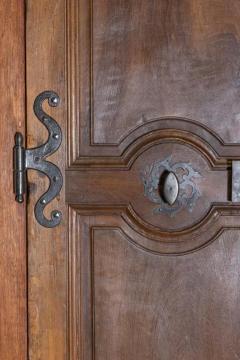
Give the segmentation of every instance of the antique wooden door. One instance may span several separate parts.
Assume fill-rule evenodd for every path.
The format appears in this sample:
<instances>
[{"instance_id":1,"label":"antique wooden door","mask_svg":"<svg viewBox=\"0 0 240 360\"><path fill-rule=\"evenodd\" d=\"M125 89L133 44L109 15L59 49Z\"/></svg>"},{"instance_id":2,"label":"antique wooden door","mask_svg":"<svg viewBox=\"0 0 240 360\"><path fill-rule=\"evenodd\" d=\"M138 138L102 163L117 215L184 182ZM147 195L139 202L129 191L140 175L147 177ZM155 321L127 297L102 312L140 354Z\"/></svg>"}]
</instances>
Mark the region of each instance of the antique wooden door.
<instances>
[{"instance_id":1,"label":"antique wooden door","mask_svg":"<svg viewBox=\"0 0 240 360\"><path fill-rule=\"evenodd\" d=\"M33 172L28 173L28 304L29 354L30 360L229 360L240 359L240 180L239 173L240 145L240 2L235 0L69 0L27 0L26 5L26 39L27 147L41 145L47 136L46 130L33 114L33 100L43 90L55 90L61 98L58 108L50 108L46 102L45 109L61 126L63 133L62 147L50 158L61 170L64 178L63 190L44 212L48 218L52 208L62 211L61 225L51 229L40 226L35 219L33 207L48 185L45 177Z\"/></svg>"}]
</instances>

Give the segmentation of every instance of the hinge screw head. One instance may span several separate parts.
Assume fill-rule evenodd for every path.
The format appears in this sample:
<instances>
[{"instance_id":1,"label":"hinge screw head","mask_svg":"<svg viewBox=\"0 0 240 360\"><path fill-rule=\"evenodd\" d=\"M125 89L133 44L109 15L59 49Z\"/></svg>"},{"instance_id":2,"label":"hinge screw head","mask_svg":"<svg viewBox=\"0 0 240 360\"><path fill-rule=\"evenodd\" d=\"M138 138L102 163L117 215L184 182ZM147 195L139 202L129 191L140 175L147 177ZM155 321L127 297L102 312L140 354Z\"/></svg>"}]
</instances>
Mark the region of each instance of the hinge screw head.
<instances>
[{"instance_id":1,"label":"hinge screw head","mask_svg":"<svg viewBox=\"0 0 240 360\"><path fill-rule=\"evenodd\" d=\"M54 107L58 105L59 103L59 98L55 96L53 97L52 97L49 99L50 101L51 106L55 106Z\"/></svg>"},{"instance_id":2,"label":"hinge screw head","mask_svg":"<svg viewBox=\"0 0 240 360\"><path fill-rule=\"evenodd\" d=\"M61 214L59 211L55 211L53 214L53 217L56 218L60 218Z\"/></svg>"}]
</instances>

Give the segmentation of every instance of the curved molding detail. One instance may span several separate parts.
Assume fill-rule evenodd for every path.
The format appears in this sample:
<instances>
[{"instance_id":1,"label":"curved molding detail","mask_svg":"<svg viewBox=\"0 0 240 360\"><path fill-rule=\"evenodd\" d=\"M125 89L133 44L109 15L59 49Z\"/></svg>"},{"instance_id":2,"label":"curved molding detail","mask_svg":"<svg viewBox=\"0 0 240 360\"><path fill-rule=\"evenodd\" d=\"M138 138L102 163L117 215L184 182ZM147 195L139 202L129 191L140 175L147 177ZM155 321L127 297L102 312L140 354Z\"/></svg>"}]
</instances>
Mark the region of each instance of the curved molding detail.
<instances>
[{"instance_id":1,"label":"curved molding detail","mask_svg":"<svg viewBox=\"0 0 240 360\"><path fill-rule=\"evenodd\" d=\"M212 241L225 229L239 227L240 205L229 202L226 193L228 167L231 161L240 159L240 145L226 144L215 133L205 126L195 121L179 118L165 118L154 120L141 126L130 134L119 144L120 155L114 157L114 148L103 146L94 147L98 150L98 156L90 152L88 157L80 159L68 173L68 181L75 181L76 190L66 193L66 199L69 204L75 204L82 214L119 214L123 220L120 227L135 241L137 245L154 252L164 254L181 254L193 251L207 245ZM171 144L180 144L191 150L205 162L207 171L200 167L196 170L205 178L199 190L205 185L205 190L209 189L210 185L216 183L216 179L223 174L225 182L221 181L223 192L215 191L214 196L208 197L209 192L205 191L199 200L202 207L198 217L196 206L193 212L192 221L175 227L165 225L163 218L157 222L150 218L151 203L149 207L148 218L146 213L148 206L145 199L146 210L144 214L141 208L144 197L144 187L138 175L145 169L146 165L162 159L160 155L154 155L154 147L165 144L171 148ZM137 184L137 176L139 180L135 194L129 190L129 178ZM83 163L85 172L81 171L81 189L78 188L79 181L77 177L79 173L78 166ZM105 183L113 184L110 189L106 188ZM119 185L114 188L113 177ZM94 197L89 190L95 188ZM179 156L175 162L181 161ZM149 150L150 156L146 155ZM186 220L188 215L184 214ZM92 145L88 150L93 149Z\"/></svg>"},{"instance_id":2,"label":"curved molding detail","mask_svg":"<svg viewBox=\"0 0 240 360\"><path fill-rule=\"evenodd\" d=\"M85 150L84 154L79 154L75 161L71 162L70 168L74 168L82 164L93 167L125 167L129 168L135 160L138 155L148 147L165 140L180 141L187 143L199 150L206 156L211 164L219 166L226 164L227 160L240 160L240 144L234 144L224 143L222 139L213 131L206 126L196 121L184 118L170 117L151 120L147 123L140 126L128 134L126 138L122 140L119 146L107 145L84 145Z\"/></svg>"},{"instance_id":3,"label":"curved molding detail","mask_svg":"<svg viewBox=\"0 0 240 360\"><path fill-rule=\"evenodd\" d=\"M129 133L117 143L94 143L94 127L97 120L94 115L94 96L92 82L93 68L92 57L94 50L94 46L92 37L87 35L93 30L93 8L92 1L86 2L80 4L74 0L68 2L66 19L67 33L66 42L67 48L68 96L68 132L71 138L68 149L68 157L69 167L76 167L80 164L90 164L94 166L101 164L108 166L117 166L126 165L127 161L125 157L124 153L128 154L128 148L141 136L157 129L163 129L168 121L167 127L170 129L176 128L176 123L180 120L184 124L193 128L186 131L197 134L193 127L198 128L207 142L207 134L216 139L215 149L218 153L217 147L219 146L219 155L231 158L235 156L239 159L240 149L240 143L230 144L225 142L210 129L205 125L193 120L179 117L146 118L144 114L136 114L136 119L135 124L138 124L140 120L142 124L134 128L130 128L124 129ZM84 21L81 20L84 13L85 14ZM79 78L83 80L79 84ZM224 145L227 149L222 149Z\"/></svg>"},{"instance_id":4,"label":"curved molding detail","mask_svg":"<svg viewBox=\"0 0 240 360\"><path fill-rule=\"evenodd\" d=\"M239 227L240 206L233 205L226 208L223 203L218 206L214 204L207 215L198 223L194 226L180 231L171 231L173 232L162 231L156 227L151 226L142 221L131 207L127 208L121 213L121 217L123 220L121 227L126 233L137 245L141 246L147 250L163 254L182 254L196 251L212 242L226 229L235 229Z\"/></svg>"},{"instance_id":5,"label":"curved molding detail","mask_svg":"<svg viewBox=\"0 0 240 360\"><path fill-rule=\"evenodd\" d=\"M175 117L167 117L152 120L147 123L140 126L131 132L126 138L122 140L119 146L105 145L84 145L84 153L80 153L74 161L70 163L70 168L74 168L82 164L89 166L129 167L133 162L139 151L152 143L171 138L176 141L183 141L190 144L208 156L211 163L216 163L221 166L225 164L227 159L231 159L240 160L240 144L232 144L226 143L213 131L206 126L196 121L190 119Z\"/></svg>"},{"instance_id":6,"label":"curved molding detail","mask_svg":"<svg viewBox=\"0 0 240 360\"><path fill-rule=\"evenodd\" d=\"M198 251L214 242L225 230L239 229L239 223L240 207L237 208L235 213L233 213L232 209L216 208L212 208L207 220L204 220L204 225L202 229L200 224L196 228L193 236L190 230L180 233L174 233L167 237L166 234L153 234L149 231L145 231L140 225L135 223L131 216L130 209L120 210L119 208L119 214L112 215L112 210L108 209L95 209L94 214L95 216L94 221L92 217L93 210L82 209L72 206L71 208L73 213L77 214L77 218L82 222L86 221L86 225L90 227L89 232L91 233L90 229L119 229L125 236L127 241L128 241L141 250L158 255L165 255L169 256L184 255ZM90 217L92 219L90 223L87 219Z\"/></svg>"}]
</instances>

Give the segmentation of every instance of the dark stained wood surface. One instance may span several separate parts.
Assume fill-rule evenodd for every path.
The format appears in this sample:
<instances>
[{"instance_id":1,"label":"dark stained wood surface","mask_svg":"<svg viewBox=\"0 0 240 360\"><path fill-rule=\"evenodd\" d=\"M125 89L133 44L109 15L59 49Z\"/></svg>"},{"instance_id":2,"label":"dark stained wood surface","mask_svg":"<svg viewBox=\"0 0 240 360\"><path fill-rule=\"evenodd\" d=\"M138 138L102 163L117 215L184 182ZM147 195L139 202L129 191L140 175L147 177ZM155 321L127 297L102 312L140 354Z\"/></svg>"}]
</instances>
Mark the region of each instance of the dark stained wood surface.
<instances>
[{"instance_id":1,"label":"dark stained wood surface","mask_svg":"<svg viewBox=\"0 0 240 360\"><path fill-rule=\"evenodd\" d=\"M239 98L240 93L239 86L240 27L239 23L240 11L238 0L227 1L223 0L214 1L188 0L180 1L156 0L148 1L142 0L118 1L92 0L92 81L94 101L92 105L92 140L97 143L118 143L137 126L152 119L171 115L195 119L210 126L214 130L226 141L239 142L240 135L239 124L240 109Z\"/></svg>"},{"instance_id":2,"label":"dark stained wood surface","mask_svg":"<svg viewBox=\"0 0 240 360\"><path fill-rule=\"evenodd\" d=\"M239 204L231 204L231 160L240 159L239 132L239 42L240 32L239 21L240 7L237 1L153 1L83 1L69 1L67 15L68 40L67 45L69 123L68 128L68 168L66 172L66 201L71 207L69 220L70 234L69 238L70 358L76 360L82 359L113 360L152 359L170 360L174 359L231 360L240 356L240 349L237 341L239 314L239 273ZM144 171L154 183L161 180L154 178L155 164L166 159L175 163L189 164L201 175L193 181L200 194L194 208L184 207L174 217L156 210L156 204L147 197L143 175Z\"/></svg>"},{"instance_id":3,"label":"dark stained wood surface","mask_svg":"<svg viewBox=\"0 0 240 360\"><path fill-rule=\"evenodd\" d=\"M73 302L75 311L72 319L79 332L80 351L76 346L73 359L81 359L81 350L87 359L118 359L125 360L144 359L209 360L225 359L230 360L237 358L240 350L238 338L238 321L239 303L238 299L239 287L239 231L228 231L205 249L184 256L166 257L139 249L122 229L122 221L111 216L99 216L92 219L75 213L73 217L77 224L75 230L79 231L72 244L73 268L76 272ZM84 317L79 316L80 309L84 309ZM84 292L81 302L78 297ZM90 223L91 231L86 231Z\"/></svg>"},{"instance_id":4,"label":"dark stained wood surface","mask_svg":"<svg viewBox=\"0 0 240 360\"><path fill-rule=\"evenodd\" d=\"M0 227L1 231L0 242L0 251L1 255L0 260L0 359L7 360L11 360L15 359L22 360L27 360L27 303L26 280L26 231L25 227L26 209L25 204L19 204L15 202L15 198L13 193L12 172L12 148L14 145L14 137L16 130L25 133L25 82L24 9L24 1L20 0L11 0L7 1L2 1L0 5L0 42L1 46L0 57L0 104L1 114L0 137L0 161L1 165L0 184Z\"/></svg>"},{"instance_id":5,"label":"dark stained wood surface","mask_svg":"<svg viewBox=\"0 0 240 360\"><path fill-rule=\"evenodd\" d=\"M240 230L239 226L240 206L231 202L231 160L240 160L240 104L239 100L240 6L237 0L225 1L113 0L60 0L28 3L27 59L28 69L28 109L29 147L42 142L45 132L32 116L32 103L35 96L46 87L58 91L63 99L62 110L54 110L54 115L66 130L67 147L53 157L65 169L66 187L66 203L69 207L69 215L58 229L47 231L35 224L32 208L39 194L47 186L43 180L31 174L29 217L29 299L30 351L31 359L112 360L158 359L165 360L231 360L240 358L239 337L239 262ZM193 188L198 198L191 208L187 202L173 217L161 211L164 205L150 200L153 190L146 182L159 185L159 173L155 172L157 164L167 160L172 164L181 164L182 178L188 175L187 166L191 167L195 175L183 194L188 198ZM59 205L63 204L63 192L59 198Z\"/></svg>"},{"instance_id":6,"label":"dark stained wood surface","mask_svg":"<svg viewBox=\"0 0 240 360\"><path fill-rule=\"evenodd\" d=\"M96 163L94 156L108 156L108 164L113 156L119 157L132 141L133 136L141 131L150 132L154 120L169 117L182 117L194 120L209 127L225 143L239 143L239 75L238 63L239 53L239 41L238 2L234 0L227 4L225 0L209 1L153 1L137 0L127 1L105 1L71 0L67 6L67 27L68 31L67 51L69 122L69 161L71 165L86 162ZM114 159L115 164L119 159Z\"/></svg>"},{"instance_id":7,"label":"dark stained wood surface","mask_svg":"<svg viewBox=\"0 0 240 360\"><path fill-rule=\"evenodd\" d=\"M239 235L237 231L227 232L220 238L208 247L196 253L180 257L161 257L147 252L141 251L132 244L120 229L103 229L96 228L92 236L92 267L93 277L92 284L94 296L93 300L94 316L94 346L97 359L117 359L138 360L152 359L201 360L236 359L240 351L237 331L239 322L238 314L240 310L240 304L237 300L240 289L239 272L233 269L238 267L240 262L239 252L240 248Z\"/></svg>"}]
</instances>

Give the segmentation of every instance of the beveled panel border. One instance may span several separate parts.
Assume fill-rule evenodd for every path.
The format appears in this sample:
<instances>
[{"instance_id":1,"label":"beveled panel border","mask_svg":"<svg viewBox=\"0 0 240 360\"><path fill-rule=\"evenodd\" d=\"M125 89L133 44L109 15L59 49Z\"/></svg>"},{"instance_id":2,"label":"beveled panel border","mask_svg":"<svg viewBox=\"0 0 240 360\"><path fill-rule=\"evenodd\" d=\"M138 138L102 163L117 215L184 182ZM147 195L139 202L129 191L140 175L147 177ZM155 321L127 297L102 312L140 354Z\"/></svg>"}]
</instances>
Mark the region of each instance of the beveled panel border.
<instances>
[{"instance_id":1,"label":"beveled panel border","mask_svg":"<svg viewBox=\"0 0 240 360\"><path fill-rule=\"evenodd\" d=\"M181 246L181 251L188 251L194 246L201 246L212 238L219 232L221 228L228 225L229 213L234 220L239 214L240 204L222 200L225 202L212 202L203 215L196 221L192 225L177 231L168 231L145 222L144 219L140 218L132 202L131 193L128 197L120 196L120 194L127 194L127 181L125 175L131 174L133 164L141 155L151 147L161 143L179 143L193 148L199 152L205 159L208 163L212 171L227 171L232 164L227 155L231 156L236 147L229 145L229 147L223 145L220 139L207 129L197 124L187 121L189 132L184 129L185 120L181 119L170 119L174 124L174 129L169 128L168 119L160 120L162 127L159 131L159 120L153 121L151 131L144 134L140 133L136 140L124 151L118 162L116 160L112 163L110 158L108 163L101 163L100 159L89 168L87 164L81 167L74 167L66 172L66 202L69 204L75 204L75 207L83 210L97 212L101 209L106 209L114 214L121 209L127 223L137 231L147 238L153 239L158 243L158 247L153 246L148 244L143 246L158 252L162 252L160 243L177 243L176 251L179 251L179 244L182 243L190 244L194 238L194 245L189 245L186 249ZM103 184L110 182L113 176L119 185L112 188L109 196ZM93 200L91 189L97 190L96 196ZM101 160L106 162L106 157ZM221 219L221 217L226 217L226 219ZM139 241L143 245L144 241ZM141 127L139 130L144 131Z\"/></svg>"},{"instance_id":2,"label":"beveled panel border","mask_svg":"<svg viewBox=\"0 0 240 360\"><path fill-rule=\"evenodd\" d=\"M226 229L239 229L240 205L234 205L227 207L214 205L209 212L209 213L201 222L190 228L169 233L148 225L135 217L134 211L130 206L126 208L119 206L118 208L106 207L82 207L79 205L71 205L71 210L80 217L89 217L89 223L94 227L119 228L125 235L131 243L145 251L161 255L175 256L182 255L197 251L212 242Z\"/></svg>"},{"instance_id":3,"label":"beveled panel border","mask_svg":"<svg viewBox=\"0 0 240 360\"><path fill-rule=\"evenodd\" d=\"M215 233L209 235L208 239L199 243L197 239L193 238L189 243L175 242L166 244L156 242L156 240L146 239L144 234L142 234L132 227L131 222L127 214L123 215L123 211L120 208L118 214L115 210L114 215L112 209L82 209L75 207L69 207L69 244L68 266L69 270L68 283L68 329L69 351L69 360L81 360L79 359L91 360L95 360L95 341L94 318L94 273L93 268L94 264L93 259L94 253L94 236L95 232L103 230L118 230L124 239L138 250L143 251L155 256L186 256L191 253L198 251L212 243L227 229L239 229L239 223L238 218L240 210L238 212L238 217L229 211L225 216L221 216L221 208L216 213L215 220L215 224L212 224ZM151 245L145 248L148 241Z\"/></svg>"},{"instance_id":4,"label":"beveled panel border","mask_svg":"<svg viewBox=\"0 0 240 360\"><path fill-rule=\"evenodd\" d=\"M93 74L93 66L92 62L93 52L93 41L92 37L93 29L93 0L70 0L66 2L66 60L68 119L68 163L69 167L75 167L83 164L87 166L87 164L105 166L124 163L124 155L130 147L144 135L157 130L166 129L165 123L168 123L168 129L174 129L177 122L182 121L181 128L191 133L196 133L196 127L201 132L205 141L211 143L217 152L219 151L219 156L232 159L240 159L240 144L235 144L225 143L219 136L206 126L194 120L181 118L172 117L155 119L149 119L147 123L137 126L133 129L118 143L95 144L93 140L94 118L94 98L92 82Z\"/></svg>"}]
</instances>

